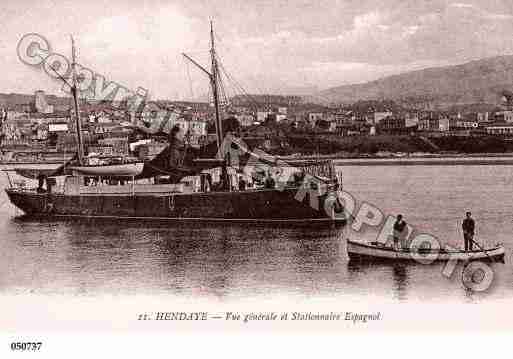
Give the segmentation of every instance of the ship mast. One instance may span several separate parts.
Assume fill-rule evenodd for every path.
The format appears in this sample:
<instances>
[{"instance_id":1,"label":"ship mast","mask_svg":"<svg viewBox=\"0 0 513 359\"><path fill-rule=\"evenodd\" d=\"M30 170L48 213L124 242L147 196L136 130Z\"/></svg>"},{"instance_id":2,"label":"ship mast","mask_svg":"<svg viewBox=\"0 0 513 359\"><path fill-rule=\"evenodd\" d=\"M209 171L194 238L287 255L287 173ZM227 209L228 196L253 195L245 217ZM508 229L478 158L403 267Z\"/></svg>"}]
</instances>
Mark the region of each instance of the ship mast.
<instances>
[{"instance_id":1,"label":"ship mast","mask_svg":"<svg viewBox=\"0 0 513 359\"><path fill-rule=\"evenodd\" d=\"M215 51L214 38L213 25L211 20L210 26L211 24L211 58L212 64L211 68L212 74L211 78L214 104L215 110L215 115L216 133L218 150L220 149L223 138L222 126L222 122L220 118L219 102L219 98L218 93L219 93L218 82L218 72L217 61Z\"/></svg>"},{"instance_id":2,"label":"ship mast","mask_svg":"<svg viewBox=\"0 0 513 359\"><path fill-rule=\"evenodd\" d=\"M74 40L71 35L72 53L72 82L71 91L73 98L75 111L76 131L78 147L78 159L79 165L83 165L84 163L83 159L84 155L83 146L82 132L79 106L77 90L76 65L76 56Z\"/></svg>"},{"instance_id":3,"label":"ship mast","mask_svg":"<svg viewBox=\"0 0 513 359\"><path fill-rule=\"evenodd\" d=\"M210 23L211 27L210 32L210 41L211 49L210 47L211 61L211 68L210 72L205 68L186 54L182 53L183 56L202 71L209 77L212 89L214 106L215 108L215 120L216 138L218 151L217 152L219 156L220 150L223 139L222 123L221 118L220 112L219 97L219 74L215 49L213 26L212 20Z\"/></svg>"}]
</instances>

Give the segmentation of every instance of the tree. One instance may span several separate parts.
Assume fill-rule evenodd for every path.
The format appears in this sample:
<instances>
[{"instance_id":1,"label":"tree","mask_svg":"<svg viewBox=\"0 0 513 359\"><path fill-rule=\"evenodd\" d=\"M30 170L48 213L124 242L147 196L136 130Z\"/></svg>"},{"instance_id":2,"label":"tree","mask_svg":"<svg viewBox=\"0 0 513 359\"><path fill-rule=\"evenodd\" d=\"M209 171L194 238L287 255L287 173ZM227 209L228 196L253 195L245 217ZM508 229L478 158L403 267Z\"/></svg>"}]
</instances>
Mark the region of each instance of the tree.
<instances>
[{"instance_id":1,"label":"tree","mask_svg":"<svg viewBox=\"0 0 513 359\"><path fill-rule=\"evenodd\" d=\"M266 120L264 121L263 125L269 128L275 128L277 126L277 122L275 116L267 116Z\"/></svg>"},{"instance_id":2,"label":"tree","mask_svg":"<svg viewBox=\"0 0 513 359\"><path fill-rule=\"evenodd\" d=\"M233 132L237 132L239 131L241 126L240 125L239 121L234 117L233 116L223 120L222 124L222 128L224 133Z\"/></svg>"}]
</instances>

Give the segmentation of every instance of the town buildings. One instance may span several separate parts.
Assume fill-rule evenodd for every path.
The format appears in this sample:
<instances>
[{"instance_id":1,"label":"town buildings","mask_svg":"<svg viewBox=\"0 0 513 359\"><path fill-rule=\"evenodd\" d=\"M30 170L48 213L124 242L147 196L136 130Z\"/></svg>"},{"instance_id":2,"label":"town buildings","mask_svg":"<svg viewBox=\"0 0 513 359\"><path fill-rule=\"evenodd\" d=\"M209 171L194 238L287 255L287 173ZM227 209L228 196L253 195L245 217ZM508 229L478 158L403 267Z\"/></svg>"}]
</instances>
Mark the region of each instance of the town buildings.
<instances>
[{"instance_id":1,"label":"town buildings","mask_svg":"<svg viewBox=\"0 0 513 359\"><path fill-rule=\"evenodd\" d=\"M229 104L222 108L224 117L237 120L239 135L251 141L261 140L265 148L273 148L289 135L297 134L309 138L328 136L414 135L425 137L456 136L486 136L513 137L513 110L504 108L499 111L480 112L420 110L400 108L389 103L382 105L369 101L351 105L331 106L285 101L279 102ZM182 103L166 101L153 101L143 104L136 110L127 105L101 101L80 103L82 126L87 152L110 156L125 156L130 154L145 158L153 156L165 146L167 135L174 126L179 126L185 135L186 141L192 146L197 147L215 140L213 120L214 114L212 106L207 103ZM0 109L0 138L3 146L16 145L32 146L41 145L61 151L71 152L76 150L75 119L71 106L65 107L63 101L55 106L42 91L36 91L32 103Z\"/></svg>"}]
</instances>

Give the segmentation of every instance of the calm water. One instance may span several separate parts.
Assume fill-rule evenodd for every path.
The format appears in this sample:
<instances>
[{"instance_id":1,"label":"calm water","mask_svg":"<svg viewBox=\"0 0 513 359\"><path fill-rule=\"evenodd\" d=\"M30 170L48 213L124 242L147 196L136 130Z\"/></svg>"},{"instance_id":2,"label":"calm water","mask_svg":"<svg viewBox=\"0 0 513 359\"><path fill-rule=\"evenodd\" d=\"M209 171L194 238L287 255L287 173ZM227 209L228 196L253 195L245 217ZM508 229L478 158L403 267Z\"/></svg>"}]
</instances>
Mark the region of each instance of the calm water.
<instances>
[{"instance_id":1,"label":"calm water","mask_svg":"<svg viewBox=\"0 0 513 359\"><path fill-rule=\"evenodd\" d=\"M455 246L461 246L460 221L465 210L471 209L477 222L477 239L485 244L504 243L507 249L506 264L493 265L496 274L493 287L485 293L473 293L465 290L460 281L461 269L457 268L450 280L441 275L442 265L349 265L342 237L372 238L374 232L354 233L350 229L314 231L301 229L258 226L193 224L168 226L144 225L109 222L37 222L16 219L18 213L7 200L3 190L0 196L0 292L5 294L76 295L95 296L103 294L146 294L184 297L210 297L223 300L261 296L272 297L285 295L303 300L314 297L366 297L373 296L396 300L461 301L477 301L513 297L511 254L513 247L513 197L509 194L513 186L513 166L357 166L344 168L344 187L360 201L370 202L388 214L404 213L408 223ZM1 173L0 187L4 188L7 182Z\"/></svg>"}]
</instances>

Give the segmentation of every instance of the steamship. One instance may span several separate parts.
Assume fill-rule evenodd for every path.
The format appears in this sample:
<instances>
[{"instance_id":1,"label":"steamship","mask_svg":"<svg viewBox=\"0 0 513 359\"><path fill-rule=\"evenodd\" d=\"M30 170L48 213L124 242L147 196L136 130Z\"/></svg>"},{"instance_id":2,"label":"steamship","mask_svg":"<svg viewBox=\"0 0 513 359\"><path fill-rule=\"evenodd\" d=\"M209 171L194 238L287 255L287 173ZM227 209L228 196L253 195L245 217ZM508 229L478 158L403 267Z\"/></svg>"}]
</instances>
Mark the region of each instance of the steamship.
<instances>
[{"instance_id":1,"label":"steamship","mask_svg":"<svg viewBox=\"0 0 513 359\"><path fill-rule=\"evenodd\" d=\"M216 143L217 153L214 158L196 158L186 164L183 160L170 167L167 160L173 150L169 146L153 159L144 163L90 166L84 160L80 118L78 107L74 51L74 43L71 92L74 99L78 152L74 159L55 170L30 170L18 169L17 174L37 180L39 185L33 188L15 179L8 172L10 185L6 192L11 202L28 216L43 216L49 218L99 218L141 220L216 221L266 223L320 224L324 226L341 225L347 223L338 193L342 190L341 175L330 160L292 163L279 161L271 156L257 153L245 146L241 140L223 132L220 111L218 61L214 45L214 35L212 24L210 29L211 55L211 68L207 70L185 54L183 55L206 74L210 82L215 110ZM236 159L223 145L228 137L230 149L235 148L240 156Z\"/></svg>"}]
</instances>

